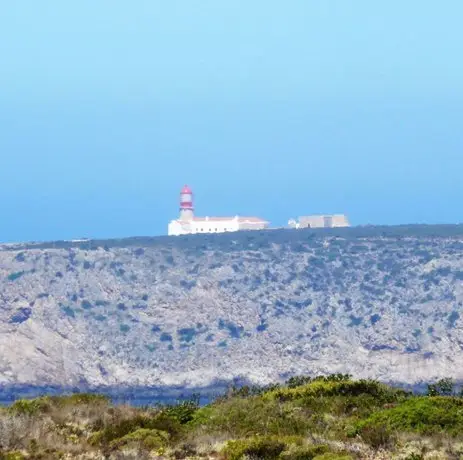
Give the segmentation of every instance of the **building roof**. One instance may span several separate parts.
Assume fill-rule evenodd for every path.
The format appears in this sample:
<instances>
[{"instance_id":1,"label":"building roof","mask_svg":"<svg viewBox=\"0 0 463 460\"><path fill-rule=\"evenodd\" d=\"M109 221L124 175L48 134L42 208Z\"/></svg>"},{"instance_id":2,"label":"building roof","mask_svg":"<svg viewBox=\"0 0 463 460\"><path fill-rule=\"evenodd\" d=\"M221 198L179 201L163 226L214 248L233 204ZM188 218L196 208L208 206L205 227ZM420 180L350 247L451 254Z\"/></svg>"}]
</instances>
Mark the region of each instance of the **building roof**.
<instances>
[{"instance_id":1,"label":"building roof","mask_svg":"<svg viewBox=\"0 0 463 460\"><path fill-rule=\"evenodd\" d=\"M236 216L226 217L221 217L208 216L204 217L195 217L191 220L198 222L206 222L221 221L219 222L228 221L232 221L236 220L240 222L259 223L266 223L267 221L258 217L253 216L249 217Z\"/></svg>"},{"instance_id":2,"label":"building roof","mask_svg":"<svg viewBox=\"0 0 463 460\"><path fill-rule=\"evenodd\" d=\"M184 221L180 219L175 219L174 221L182 223L195 222L226 222L237 221L241 223L259 224L264 223L269 223L264 219L257 217L253 216L247 217L238 216L224 217L211 217L207 216L205 217L194 217L190 220Z\"/></svg>"}]
</instances>

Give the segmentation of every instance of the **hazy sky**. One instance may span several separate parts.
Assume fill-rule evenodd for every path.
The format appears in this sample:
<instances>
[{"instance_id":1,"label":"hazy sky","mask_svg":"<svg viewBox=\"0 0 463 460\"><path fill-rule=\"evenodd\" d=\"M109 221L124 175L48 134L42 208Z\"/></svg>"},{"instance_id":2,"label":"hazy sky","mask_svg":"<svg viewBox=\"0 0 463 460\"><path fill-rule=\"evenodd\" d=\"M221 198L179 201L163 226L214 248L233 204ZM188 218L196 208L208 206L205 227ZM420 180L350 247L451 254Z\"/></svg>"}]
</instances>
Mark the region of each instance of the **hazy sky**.
<instances>
[{"instance_id":1,"label":"hazy sky","mask_svg":"<svg viewBox=\"0 0 463 460\"><path fill-rule=\"evenodd\" d=\"M169 220L177 216L178 191L186 182L196 191L196 213L204 215L250 214L262 216L281 226L291 217L312 213L346 212L353 223L463 222L463 27L463 2L459 0L145 0L17 0L0 2L0 193L1 199L0 241L43 240L85 236L98 237L164 234Z\"/></svg>"}]
</instances>

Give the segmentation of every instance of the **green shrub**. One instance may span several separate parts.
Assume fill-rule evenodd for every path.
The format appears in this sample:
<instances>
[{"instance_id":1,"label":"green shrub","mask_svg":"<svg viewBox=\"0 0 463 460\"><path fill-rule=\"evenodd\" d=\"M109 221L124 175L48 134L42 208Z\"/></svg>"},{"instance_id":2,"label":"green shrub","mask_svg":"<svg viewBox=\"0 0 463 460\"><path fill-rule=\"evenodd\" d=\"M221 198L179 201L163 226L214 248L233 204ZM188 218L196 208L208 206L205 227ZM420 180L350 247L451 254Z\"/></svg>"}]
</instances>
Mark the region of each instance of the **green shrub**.
<instances>
[{"instance_id":1,"label":"green shrub","mask_svg":"<svg viewBox=\"0 0 463 460\"><path fill-rule=\"evenodd\" d=\"M11 414L16 415L35 415L39 413L43 413L48 411L51 406L50 402L50 398L46 397L31 399L29 400L25 399L21 399L14 402L8 409Z\"/></svg>"},{"instance_id":2,"label":"green shrub","mask_svg":"<svg viewBox=\"0 0 463 460\"><path fill-rule=\"evenodd\" d=\"M387 448L391 446L395 440L395 439L389 427L385 424L376 423L364 426L360 431L360 434L364 442L369 445L374 449Z\"/></svg>"},{"instance_id":3,"label":"green shrub","mask_svg":"<svg viewBox=\"0 0 463 460\"><path fill-rule=\"evenodd\" d=\"M88 310L92 308L94 306L87 300L83 300L81 303L81 307L86 310Z\"/></svg>"},{"instance_id":4,"label":"green shrub","mask_svg":"<svg viewBox=\"0 0 463 460\"><path fill-rule=\"evenodd\" d=\"M193 396L190 400L184 401L178 404L169 407L165 410L169 416L174 418L180 422L181 424L185 424L193 420L195 414L199 408L199 396Z\"/></svg>"},{"instance_id":5,"label":"green shrub","mask_svg":"<svg viewBox=\"0 0 463 460\"><path fill-rule=\"evenodd\" d=\"M244 397L244 398L252 396L257 396L280 388L280 384L268 384L270 385L261 386L255 385L233 386L229 389L225 397L222 397L222 399L239 397Z\"/></svg>"},{"instance_id":6,"label":"green shrub","mask_svg":"<svg viewBox=\"0 0 463 460\"><path fill-rule=\"evenodd\" d=\"M113 440L109 445L113 448L119 448L123 446L135 443L147 450L152 450L168 446L169 436L167 432L155 429L140 428L118 439Z\"/></svg>"},{"instance_id":7,"label":"green shrub","mask_svg":"<svg viewBox=\"0 0 463 460\"><path fill-rule=\"evenodd\" d=\"M6 453L2 453L0 450L0 459L3 460L25 460L26 458L22 452L16 451L8 452Z\"/></svg>"},{"instance_id":8,"label":"green shrub","mask_svg":"<svg viewBox=\"0 0 463 460\"><path fill-rule=\"evenodd\" d=\"M328 452L329 448L325 445L318 445L314 446L294 446L289 449L285 451L280 455L280 459L285 460L311 460L320 456Z\"/></svg>"},{"instance_id":9,"label":"green shrub","mask_svg":"<svg viewBox=\"0 0 463 460\"><path fill-rule=\"evenodd\" d=\"M450 378L444 378L433 384L428 384L427 388L427 392L428 396L449 396L453 394L455 385L453 380Z\"/></svg>"},{"instance_id":10,"label":"green shrub","mask_svg":"<svg viewBox=\"0 0 463 460\"><path fill-rule=\"evenodd\" d=\"M311 420L300 411L288 406L283 406L278 401L262 399L263 397L256 396L248 398L236 398L223 401L200 409L195 413L191 424L201 426L211 433L218 433L225 432L229 433L230 437L239 438L257 435L275 435L279 436L298 435L304 435L311 426Z\"/></svg>"},{"instance_id":11,"label":"green shrub","mask_svg":"<svg viewBox=\"0 0 463 460\"><path fill-rule=\"evenodd\" d=\"M98 321L104 321L108 318L106 316L99 314L94 316L94 319Z\"/></svg>"},{"instance_id":12,"label":"green shrub","mask_svg":"<svg viewBox=\"0 0 463 460\"><path fill-rule=\"evenodd\" d=\"M179 340L183 342L189 342L193 341L197 333L195 329L193 328L184 328L177 331L178 337L179 335Z\"/></svg>"},{"instance_id":13,"label":"green shrub","mask_svg":"<svg viewBox=\"0 0 463 460\"><path fill-rule=\"evenodd\" d=\"M284 443L272 438L258 437L242 440L229 441L222 452L227 460L239 460L246 456L247 457L262 459L277 459L286 447Z\"/></svg>"},{"instance_id":14,"label":"green shrub","mask_svg":"<svg viewBox=\"0 0 463 460\"><path fill-rule=\"evenodd\" d=\"M180 422L163 411L162 411L151 417L144 415L136 415L136 416L107 426L100 431L96 433L91 437L90 442L93 445L110 445L113 441L122 439L128 435L141 429L154 430L167 433L172 438L176 438L182 430Z\"/></svg>"},{"instance_id":15,"label":"green shrub","mask_svg":"<svg viewBox=\"0 0 463 460\"><path fill-rule=\"evenodd\" d=\"M296 388L307 384L311 382L312 378L308 376L294 376L290 378L284 383L289 387L287 388Z\"/></svg>"},{"instance_id":16,"label":"green shrub","mask_svg":"<svg viewBox=\"0 0 463 460\"><path fill-rule=\"evenodd\" d=\"M82 393L77 393L72 395L62 396L48 396L32 399L21 399L14 402L8 409L9 413L15 415L35 415L48 412L54 407L76 406L86 404L86 405L109 404L109 398L103 395Z\"/></svg>"},{"instance_id":17,"label":"green shrub","mask_svg":"<svg viewBox=\"0 0 463 460\"><path fill-rule=\"evenodd\" d=\"M15 272L10 274L7 278L10 281L14 281L22 277L25 273L24 271L19 271L21 272Z\"/></svg>"},{"instance_id":18,"label":"green shrub","mask_svg":"<svg viewBox=\"0 0 463 460\"><path fill-rule=\"evenodd\" d=\"M325 454L314 457L314 460L351 460L354 458L349 455L345 454L329 453L325 453Z\"/></svg>"},{"instance_id":19,"label":"green shrub","mask_svg":"<svg viewBox=\"0 0 463 460\"><path fill-rule=\"evenodd\" d=\"M75 313L73 309L72 308L68 306L65 306L61 308L61 309L66 316L74 318L75 317Z\"/></svg>"},{"instance_id":20,"label":"green shrub","mask_svg":"<svg viewBox=\"0 0 463 460\"><path fill-rule=\"evenodd\" d=\"M54 405L60 407L68 406L85 405L98 405L102 404L109 405L110 399L106 396L98 394L86 393L77 393L69 395L49 397L50 402Z\"/></svg>"},{"instance_id":21,"label":"green shrub","mask_svg":"<svg viewBox=\"0 0 463 460\"><path fill-rule=\"evenodd\" d=\"M389 429L408 432L415 432L429 435L444 432L453 436L460 434L463 430L463 402L462 398L436 396L438 397L414 397L393 408L384 410L373 414L366 420L358 423L357 427L357 431L361 430L365 427L381 424L387 426Z\"/></svg>"},{"instance_id":22,"label":"green shrub","mask_svg":"<svg viewBox=\"0 0 463 460\"><path fill-rule=\"evenodd\" d=\"M263 397L283 401L289 401L303 399L309 397L355 396L366 395L370 395L376 398L380 402L384 403L389 402L393 402L405 397L406 393L402 390L393 389L385 385L373 380L358 380L354 381L348 380L323 380L315 380L305 385L292 388L284 388L266 393Z\"/></svg>"}]
</instances>

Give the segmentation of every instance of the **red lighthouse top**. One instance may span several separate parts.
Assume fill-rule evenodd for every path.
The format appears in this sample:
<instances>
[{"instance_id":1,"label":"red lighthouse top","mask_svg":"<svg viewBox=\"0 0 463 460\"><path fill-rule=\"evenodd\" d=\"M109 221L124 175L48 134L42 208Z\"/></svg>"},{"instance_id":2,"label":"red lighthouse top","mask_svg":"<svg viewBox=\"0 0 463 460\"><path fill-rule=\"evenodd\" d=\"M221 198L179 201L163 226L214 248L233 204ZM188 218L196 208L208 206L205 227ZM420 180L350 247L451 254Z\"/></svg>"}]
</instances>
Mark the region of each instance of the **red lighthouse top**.
<instances>
[{"instance_id":1,"label":"red lighthouse top","mask_svg":"<svg viewBox=\"0 0 463 460\"><path fill-rule=\"evenodd\" d=\"M182 194L192 194L192 192L191 188L187 185L186 185L182 188L181 193Z\"/></svg>"}]
</instances>

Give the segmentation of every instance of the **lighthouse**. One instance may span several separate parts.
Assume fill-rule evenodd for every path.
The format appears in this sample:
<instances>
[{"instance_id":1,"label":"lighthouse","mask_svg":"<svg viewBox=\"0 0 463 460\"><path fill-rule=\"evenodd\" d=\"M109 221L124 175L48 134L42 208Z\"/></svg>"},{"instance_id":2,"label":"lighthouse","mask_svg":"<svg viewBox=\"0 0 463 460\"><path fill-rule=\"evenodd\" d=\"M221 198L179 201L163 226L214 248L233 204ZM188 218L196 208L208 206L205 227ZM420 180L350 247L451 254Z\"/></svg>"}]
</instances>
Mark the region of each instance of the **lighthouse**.
<instances>
[{"instance_id":1,"label":"lighthouse","mask_svg":"<svg viewBox=\"0 0 463 460\"><path fill-rule=\"evenodd\" d=\"M192 190L187 184L181 189L180 196L180 211L178 219L170 221L168 225L168 235L180 235L208 233L217 233L232 232L242 230L260 230L268 227L268 222L258 217L244 217L240 216L222 217L213 217L209 216L203 217L194 217L193 194Z\"/></svg>"},{"instance_id":2,"label":"lighthouse","mask_svg":"<svg viewBox=\"0 0 463 460\"><path fill-rule=\"evenodd\" d=\"M182 189L180 193L180 213L179 220L183 222L189 222L193 220L194 216L193 198L193 194L191 188L186 184Z\"/></svg>"}]
</instances>

